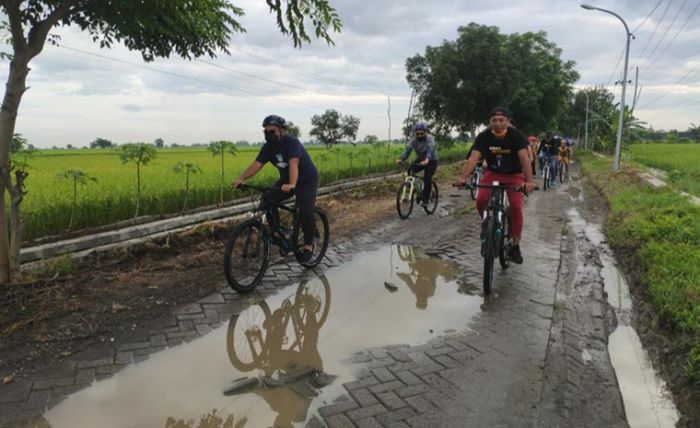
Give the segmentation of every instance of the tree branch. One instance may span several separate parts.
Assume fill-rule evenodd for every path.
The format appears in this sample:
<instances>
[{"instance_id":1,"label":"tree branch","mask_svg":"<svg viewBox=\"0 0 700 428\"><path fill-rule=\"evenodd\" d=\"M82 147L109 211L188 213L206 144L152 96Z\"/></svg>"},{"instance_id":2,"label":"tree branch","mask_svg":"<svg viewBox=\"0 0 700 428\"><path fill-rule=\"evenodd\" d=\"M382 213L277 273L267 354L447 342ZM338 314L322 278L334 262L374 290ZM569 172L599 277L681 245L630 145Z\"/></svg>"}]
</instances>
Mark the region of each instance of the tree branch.
<instances>
[{"instance_id":1,"label":"tree branch","mask_svg":"<svg viewBox=\"0 0 700 428\"><path fill-rule=\"evenodd\" d=\"M19 8L20 0L6 0L3 4L8 15L12 37L12 41L15 54L27 52L27 43L24 37L23 28Z\"/></svg>"},{"instance_id":2,"label":"tree branch","mask_svg":"<svg viewBox=\"0 0 700 428\"><path fill-rule=\"evenodd\" d=\"M57 7L42 21L30 30L28 39L30 52L30 59L39 54L42 50L49 32L54 25L67 14L69 10L79 2L79 0L70 0L62 3Z\"/></svg>"}]
</instances>

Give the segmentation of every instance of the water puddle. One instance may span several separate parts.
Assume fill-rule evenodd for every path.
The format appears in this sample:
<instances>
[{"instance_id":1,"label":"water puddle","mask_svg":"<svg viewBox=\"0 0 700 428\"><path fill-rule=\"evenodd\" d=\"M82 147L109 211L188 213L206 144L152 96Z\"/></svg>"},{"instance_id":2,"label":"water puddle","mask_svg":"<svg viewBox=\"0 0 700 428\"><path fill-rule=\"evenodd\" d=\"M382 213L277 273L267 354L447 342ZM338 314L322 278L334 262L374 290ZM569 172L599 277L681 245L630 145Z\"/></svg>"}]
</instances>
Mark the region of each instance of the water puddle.
<instances>
[{"instance_id":1,"label":"water puddle","mask_svg":"<svg viewBox=\"0 0 700 428\"><path fill-rule=\"evenodd\" d=\"M599 225L591 224L585 221L576 209L572 209L568 213L573 227L578 233L582 233L591 243L598 247L598 254L602 264L601 275L604 282L604 288L608 295L608 302L615 310L618 326L609 337L608 344L609 355L620 387L628 422L631 428L659 428L674 427L679 419L679 414L670 396L665 382L658 375L652 365L649 357L631 323L633 306L627 282L615 263L610 250L605 243L605 238ZM583 357L584 361L591 361L591 354L584 350Z\"/></svg>"},{"instance_id":2,"label":"water puddle","mask_svg":"<svg viewBox=\"0 0 700 428\"><path fill-rule=\"evenodd\" d=\"M351 262L327 272L325 276L287 288L274 296L254 304L220 328L187 344L160 352L143 362L129 366L114 376L72 395L44 415L51 427L162 427L166 428L264 426L286 427L299 426L312 415L319 406L329 403L343 392L342 384L352 379L359 366L353 362L353 355L373 347L391 344L417 344L446 331L464 330L479 313L482 300L478 295L478 289L460 279L461 274L456 264L424 255L419 249L408 246L388 246L378 250L358 254Z\"/></svg>"}]
</instances>

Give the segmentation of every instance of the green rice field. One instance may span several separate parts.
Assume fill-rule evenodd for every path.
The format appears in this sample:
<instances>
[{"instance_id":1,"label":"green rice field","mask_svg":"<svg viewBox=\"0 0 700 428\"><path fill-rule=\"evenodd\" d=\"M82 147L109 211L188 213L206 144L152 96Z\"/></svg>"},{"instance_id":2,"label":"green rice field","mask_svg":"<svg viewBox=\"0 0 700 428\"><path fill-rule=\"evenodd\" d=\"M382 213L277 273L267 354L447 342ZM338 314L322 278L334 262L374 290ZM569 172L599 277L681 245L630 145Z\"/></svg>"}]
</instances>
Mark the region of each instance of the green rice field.
<instances>
[{"instance_id":1,"label":"green rice field","mask_svg":"<svg viewBox=\"0 0 700 428\"><path fill-rule=\"evenodd\" d=\"M73 190L72 180L58 179L58 175L68 170L81 170L97 180L78 186L77 208L72 230L95 227L133 218L136 204L135 200L137 179L135 164L121 164L117 150L80 149L76 150L51 150L38 152L28 162L27 194L22 205L25 226L23 239L28 240L65 233L69 224ZM179 212L183 209L185 181L185 173L177 174L171 169L178 162L192 162L203 171L190 177L190 190L187 209L216 204L220 202L220 157L213 157L206 147L194 148L158 148L157 157L142 169L142 195L140 215L165 215ZM387 146L343 146L327 150L321 146L306 146L319 171L322 184L388 170L395 170L394 161L403 149L403 144L392 144L386 157ZM259 148L240 148L236 156L227 154L225 158L225 202L240 197L240 191L235 193L228 188L230 182L240 174L257 155ZM468 146L459 144L447 149L439 149L441 162L462 159L466 154ZM277 169L267 164L251 182L263 185L272 183L278 176Z\"/></svg>"},{"instance_id":2,"label":"green rice field","mask_svg":"<svg viewBox=\"0 0 700 428\"><path fill-rule=\"evenodd\" d=\"M668 182L677 188L700 197L700 144L686 143L680 144L639 144L630 146L629 151L632 161L654 168L662 170L666 172Z\"/></svg>"}]
</instances>

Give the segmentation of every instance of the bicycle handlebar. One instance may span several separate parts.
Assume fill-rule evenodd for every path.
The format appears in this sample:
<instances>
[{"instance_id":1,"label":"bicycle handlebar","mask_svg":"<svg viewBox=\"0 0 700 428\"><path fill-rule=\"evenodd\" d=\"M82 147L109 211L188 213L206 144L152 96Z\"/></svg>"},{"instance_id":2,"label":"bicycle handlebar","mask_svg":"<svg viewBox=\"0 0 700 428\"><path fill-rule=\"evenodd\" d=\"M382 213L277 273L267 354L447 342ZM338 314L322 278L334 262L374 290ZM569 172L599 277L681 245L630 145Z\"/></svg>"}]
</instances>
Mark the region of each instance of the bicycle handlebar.
<instances>
[{"instance_id":1,"label":"bicycle handlebar","mask_svg":"<svg viewBox=\"0 0 700 428\"><path fill-rule=\"evenodd\" d=\"M452 186L458 188L467 188L471 189L474 187L481 188L491 188L489 189L499 188L507 190L512 190L519 191L527 195L528 194L525 190L524 184L520 186L504 185L484 185L480 184L473 186L471 184L467 183L459 185L453 183Z\"/></svg>"},{"instance_id":2,"label":"bicycle handlebar","mask_svg":"<svg viewBox=\"0 0 700 428\"><path fill-rule=\"evenodd\" d=\"M255 190L261 192L265 192L274 189L274 187L269 187L259 186L247 184L242 184L236 188L241 189L250 189Z\"/></svg>"}]
</instances>

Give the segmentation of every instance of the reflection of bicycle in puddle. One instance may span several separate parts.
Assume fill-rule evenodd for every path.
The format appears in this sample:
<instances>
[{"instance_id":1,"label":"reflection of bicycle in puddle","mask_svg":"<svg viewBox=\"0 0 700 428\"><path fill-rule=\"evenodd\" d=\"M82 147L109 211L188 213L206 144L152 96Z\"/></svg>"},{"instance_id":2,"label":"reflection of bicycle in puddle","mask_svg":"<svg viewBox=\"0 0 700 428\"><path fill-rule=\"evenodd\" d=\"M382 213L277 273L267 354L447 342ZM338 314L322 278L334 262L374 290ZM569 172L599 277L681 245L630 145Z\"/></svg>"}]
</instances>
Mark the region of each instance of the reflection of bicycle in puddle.
<instances>
[{"instance_id":1,"label":"reflection of bicycle in puddle","mask_svg":"<svg viewBox=\"0 0 700 428\"><path fill-rule=\"evenodd\" d=\"M327 279L323 276L311 282L302 282L294 295L284 300L278 309L272 311L266 301L255 303L238 315L234 315L230 321L227 334L227 350L232 365L243 373L259 369L262 375L257 378L247 378L239 380L226 393L230 395L251 392L261 396L278 415L274 426L292 426L292 422L304 422L312 398L318 394L318 389L332 382L334 377L323 373L323 364L318 349L319 330L326 320L330 309L330 287Z\"/></svg>"},{"instance_id":2,"label":"reflection of bicycle in puddle","mask_svg":"<svg viewBox=\"0 0 700 428\"><path fill-rule=\"evenodd\" d=\"M397 245L399 258L408 264L409 272L397 272L396 275L406 284L416 297L416 308L421 309L426 309L430 297L434 296L437 286L438 277L442 277L447 282L455 280L458 273L457 267L453 264L438 258L430 258L418 253L415 247L406 245Z\"/></svg>"}]
</instances>

